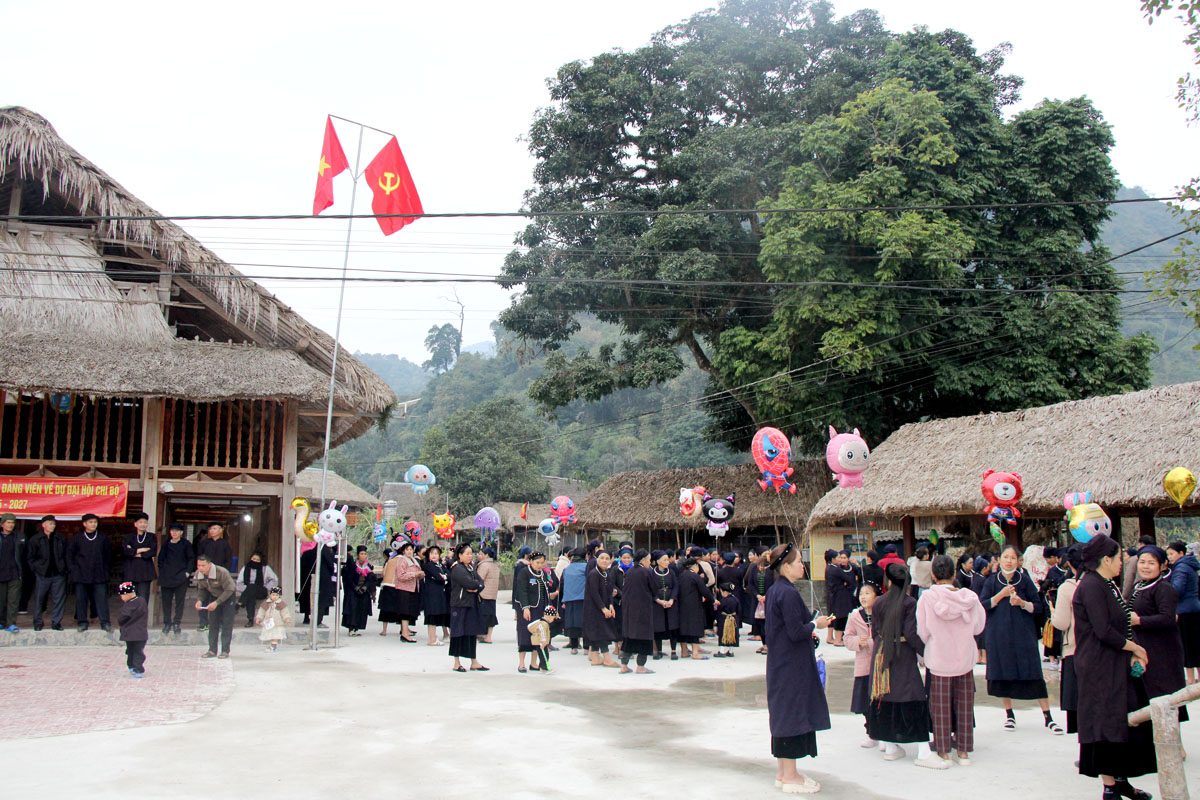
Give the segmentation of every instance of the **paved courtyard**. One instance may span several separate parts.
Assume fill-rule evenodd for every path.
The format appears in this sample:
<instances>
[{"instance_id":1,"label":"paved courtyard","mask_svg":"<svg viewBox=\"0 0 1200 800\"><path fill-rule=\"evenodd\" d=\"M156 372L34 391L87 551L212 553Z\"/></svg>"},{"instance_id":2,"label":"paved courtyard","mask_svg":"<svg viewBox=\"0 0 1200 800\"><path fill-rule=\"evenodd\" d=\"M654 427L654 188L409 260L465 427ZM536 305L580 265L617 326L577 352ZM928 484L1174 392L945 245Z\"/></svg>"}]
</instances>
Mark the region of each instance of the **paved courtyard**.
<instances>
[{"instance_id":1,"label":"paved courtyard","mask_svg":"<svg viewBox=\"0 0 1200 800\"><path fill-rule=\"evenodd\" d=\"M590 798L611 796L717 798L775 797L765 706L764 661L745 640L735 659L651 662L657 674L641 676L595 667L564 650L553 654L554 675L517 674L513 622L505 621L493 645L480 645L480 658L492 672L453 674L445 648L414 644L379 637L375 622L362 637L342 638L342 649L311 652L292 645L270 654L258 645L235 645L231 662L200 661L201 648L150 646L146 680L128 678L119 648L4 648L0 654L0 757L4 796L170 797L208 799L218 796L246 796L270 793L291 799L339 796L351 791L402 797ZM844 650L821 646L829 664L833 730L819 734L820 757L801 765L825 786L824 797L903 800L928 800L932 795L1013 798L1052 786L1055 799L1095 800L1096 783L1074 773L1075 737L1051 737L1031 703L1018 708L1018 731L1002 732L1003 711L979 697L974 764L937 773L915 767L910 759L893 763L858 747L863 734L861 718L847 714L852 666ZM1187 749L1200 754L1200 722L1183 726ZM1192 787L1200 787L1200 763L1187 766ZM58 754L54 762L69 769L46 769L48 747ZM1157 795L1155 778L1135 782Z\"/></svg>"}]
</instances>

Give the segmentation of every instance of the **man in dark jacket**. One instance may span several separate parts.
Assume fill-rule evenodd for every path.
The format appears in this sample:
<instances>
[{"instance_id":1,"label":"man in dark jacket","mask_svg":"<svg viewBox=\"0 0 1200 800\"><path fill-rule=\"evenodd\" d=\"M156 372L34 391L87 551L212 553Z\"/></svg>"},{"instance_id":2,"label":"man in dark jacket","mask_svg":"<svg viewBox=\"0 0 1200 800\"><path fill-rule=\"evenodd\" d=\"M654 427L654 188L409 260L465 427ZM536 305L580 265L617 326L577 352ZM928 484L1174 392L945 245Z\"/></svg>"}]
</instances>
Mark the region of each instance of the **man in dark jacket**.
<instances>
[{"instance_id":1,"label":"man in dark jacket","mask_svg":"<svg viewBox=\"0 0 1200 800\"><path fill-rule=\"evenodd\" d=\"M33 621L34 631L40 631L43 627L43 616L48 595L50 600L52 630L62 630L62 620L65 603L67 566L66 543L62 535L56 532L56 518L52 515L46 515L41 520L42 532L34 536L28 543L28 560L35 577L35 592Z\"/></svg>"},{"instance_id":2,"label":"man in dark jacket","mask_svg":"<svg viewBox=\"0 0 1200 800\"><path fill-rule=\"evenodd\" d=\"M162 600L163 626L163 635L173 632L179 635L184 603L190 574L195 568L195 556L191 542L184 538L184 528L182 524L174 523L169 527L169 537L161 542L157 555L158 577Z\"/></svg>"},{"instance_id":3,"label":"man in dark jacket","mask_svg":"<svg viewBox=\"0 0 1200 800\"><path fill-rule=\"evenodd\" d=\"M111 558L111 546L108 538L98 531L99 517L89 513L82 516L83 532L71 537L67 545L67 558L70 576L75 586L75 615L79 631L86 631L89 627L88 601L94 601L101 628L106 632L111 630L107 598L107 587Z\"/></svg>"},{"instance_id":4,"label":"man in dark jacket","mask_svg":"<svg viewBox=\"0 0 1200 800\"><path fill-rule=\"evenodd\" d=\"M232 549L228 541L224 537L224 526L217 522L213 522L208 525L206 538L200 540L195 549L196 556L204 555L214 564L223 568L227 571L233 571L233 556ZM207 631L209 626L208 610L200 609L198 631Z\"/></svg>"},{"instance_id":5,"label":"man in dark jacket","mask_svg":"<svg viewBox=\"0 0 1200 800\"><path fill-rule=\"evenodd\" d=\"M21 592L21 570L23 545L15 531L16 519L12 513L5 513L0 518L0 629L14 633L19 631L16 621Z\"/></svg>"},{"instance_id":6,"label":"man in dark jacket","mask_svg":"<svg viewBox=\"0 0 1200 800\"><path fill-rule=\"evenodd\" d=\"M143 511L136 515L134 523L134 532L125 536L122 547L124 558L124 580L134 583L137 596L145 602L150 596L151 586L156 577L155 558L157 547L156 537L148 531L150 516Z\"/></svg>"},{"instance_id":7,"label":"man in dark jacket","mask_svg":"<svg viewBox=\"0 0 1200 800\"><path fill-rule=\"evenodd\" d=\"M198 555L196 577L200 598L195 605L196 609L209 612L211 624L208 633L208 650L203 657L207 658L218 657L228 659L236 607L234 600L236 593L236 585L228 570L214 563L206 555ZM217 651L218 641L221 649L219 657Z\"/></svg>"}]
</instances>

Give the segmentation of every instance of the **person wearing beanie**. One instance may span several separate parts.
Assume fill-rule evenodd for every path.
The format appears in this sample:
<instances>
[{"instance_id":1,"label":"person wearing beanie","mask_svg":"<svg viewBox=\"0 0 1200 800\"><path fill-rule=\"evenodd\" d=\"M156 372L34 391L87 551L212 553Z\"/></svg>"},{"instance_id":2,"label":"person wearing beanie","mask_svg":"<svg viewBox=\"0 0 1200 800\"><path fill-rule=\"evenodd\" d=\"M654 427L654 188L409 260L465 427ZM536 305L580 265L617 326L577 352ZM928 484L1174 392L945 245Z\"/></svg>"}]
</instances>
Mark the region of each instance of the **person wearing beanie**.
<instances>
[{"instance_id":1,"label":"person wearing beanie","mask_svg":"<svg viewBox=\"0 0 1200 800\"><path fill-rule=\"evenodd\" d=\"M99 518L94 514L89 513L82 516L83 531L71 537L67 544L67 558L71 580L75 586L75 616L79 632L87 631L89 627L89 603L93 603L103 631L111 631L107 594L107 583L110 570L112 547L107 537L98 531Z\"/></svg>"},{"instance_id":2,"label":"person wearing beanie","mask_svg":"<svg viewBox=\"0 0 1200 800\"><path fill-rule=\"evenodd\" d=\"M666 551L656 550L651 553L651 567L655 592L655 605L653 609L654 623L654 659L658 660L666 656L662 648L664 640L669 640L671 650L670 654L671 660L678 660L679 609L678 600L678 576L670 567L670 556Z\"/></svg>"},{"instance_id":3,"label":"person wearing beanie","mask_svg":"<svg viewBox=\"0 0 1200 800\"><path fill-rule=\"evenodd\" d=\"M148 607L145 599L137 595L135 583L127 581L118 586L118 594L123 604L118 613L117 621L120 631L120 640L126 642L126 658L128 671L135 678L142 678L145 672L144 665L146 660L145 649L148 638Z\"/></svg>"},{"instance_id":4,"label":"person wearing beanie","mask_svg":"<svg viewBox=\"0 0 1200 800\"><path fill-rule=\"evenodd\" d=\"M615 667L619 666L608 653L609 645L618 640L617 613L614 605L615 575L611 554L600 548L592 551L593 566L588 568L586 576L585 597L583 611L583 634L588 651L589 661L592 666Z\"/></svg>"},{"instance_id":5,"label":"person wearing beanie","mask_svg":"<svg viewBox=\"0 0 1200 800\"><path fill-rule=\"evenodd\" d=\"M620 657L621 674L632 672L628 665L631 658L636 656L636 673L641 674L653 673L646 666L647 659L652 654L654 634L653 611L655 604L655 585L650 567L650 553L644 549L638 549L633 555L633 565L626 573L622 598L622 645Z\"/></svg>"},{"instance_id":6,"label":"person wearing beanie","mask_svg":"<svg viewBox=\"0 0 1200 800\"><path fill-rule=\"evenodd\" d=\"M348 629L350 636L361 636L372 613L372 606L375 596L377 583L373 565L369 561L369 553L366 545L358 545L353 558L348 556L342 570L342 575L344 595L343 604L342 625Z\"/></svg>"},{"instance_id":7,"label":"person wearing beanie","mask_svg":"<svg viewBox=\"0 0 1200 800\"><path fill-rule=\"evenodd\" d=\"M144 512L139 512L134 519L134 531L124 537L122 547L124 559L123 574L125 580L134 583L139 598L144 600L150 596L151 585L156 577L154 558L157 552L157 543L155 535L148 532L149 516Z\"/></svg>"},{"instance_id":8,"label":"person wearing beanie","mask_svg":"<svg viewBox=\"0 0 1200 800\"><path fill-rule=\"evenodd\" d=\"M65 604L67 572L66 541L56 530L56 518L52 515L44 515L40 521L41 531L27 543L28 562L35 576L35 587L33 621L33 629L39 632L43 627L43 615L49 598L52 630L61 631Z\"/></svg>"},{"instance_id":9,"label":"person wearing beanie","mask_svg":"<svg viewBox=\"0 0 1200 800\"><path fill-rule=\"evenodd\" d=\"M21 572L23 544L15 532L16 518L12 513L4 513L0 518L0 629L14 633L19 631L16 620L21 592Z\"/></svg>"},{"instance_id":10,"label":"person wearing beanie","mask_svg":"<svg viewBox=\"0 0 1200 800\"><path fill-rule=\"evenodd\" d=\"M1108 536L1100 534L1092 537L1082 548L1082 565L1085 570L1074 593L1075 670L1078 681L1079 774L1101 779L1103 800L1116 800L1120 797L1148 800L1149 795L1129 785L1128 779L1155 773L1157 764L1151 724L1129 727L1128 714L1147 705L1149 699L1140 675L1149 662L1146 650L1135 641L1130 607L1116 582L1122 575L1121 547Z\"/></svg>"}]
</instances>

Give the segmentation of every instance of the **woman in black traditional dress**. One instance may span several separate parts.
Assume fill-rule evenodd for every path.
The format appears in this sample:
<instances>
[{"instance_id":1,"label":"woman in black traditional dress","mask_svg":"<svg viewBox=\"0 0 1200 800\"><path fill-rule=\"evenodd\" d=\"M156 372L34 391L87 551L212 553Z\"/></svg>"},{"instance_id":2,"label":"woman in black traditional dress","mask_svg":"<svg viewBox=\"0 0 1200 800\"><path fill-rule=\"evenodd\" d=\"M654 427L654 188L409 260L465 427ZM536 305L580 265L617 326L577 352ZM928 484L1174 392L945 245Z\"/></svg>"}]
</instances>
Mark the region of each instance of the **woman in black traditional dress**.
<instances>
[{"instance_id":1,"label":"woman in black traditional dress","mask_svg":"<svg viewBox=\"0 0 1200 800\"><path fill-rule=\"evenodd\" d=\"M706 623L705 604L712 605L714 598L707 585L698 562L692 558L686 558L678 578L679 633L677 637L683 657L703 660L707 658L705 651L700 648L699 643L703 637Z\"/></svg>"},{"instance_id":2,"label":"woman in black traditional dress","mask_svg":"<svg viewBox=\"0 0 1200 800\"><path fill-rule=\"evenodd\" d=\"M874 645L871 702L867 715L867 729L869 738L885 744L884 759L890 761L902 759L906 754L901 743L917 743L919 748L916 764L936 769L947 769L949 761L930 755L929 741L932 728L926 691L918 666L918 657L924 653L924 644L918 635L916 613L917 602L909 593L911 577L906 565L891 562L885 569L885 594L875 602L872 623Z\"/></svg>"},{"instance_id":3,"label":"woman in black traditional dress","mask_svg":"<svg viewBox=\"0 0 1200 800\"><path fill-rule=\"evenodd\" d=\"M588 647L589 662L594 666L615 667L619 666L608 653L609 645L617 640L616 611L613 602L615 577L610 553L601 549L594 552L593 559L595 565L587 571L583 610L583 637Z\"/></svg>"},{"instance_id":4,"label":"woman in black traditional dress","mask_svg":"<svg viewBox=\"0 0 1200 800\"><path fill-rule=\"evenodd\" d=\"M372 612L372 603L374 599L376 582L373 565L368 561L368 548L364 545L358 545L354 559L347 558L342 571L344 595L342 625L348 629L350 636L360 636Z\"/></svg>"},{"instance_id":5,"label":"woman in black traditional dress","mask_svg":"<svg viewBox=\"0 0 1200 800\"><path fill-rule=\"evenodd\" d=\"M450 637L449 627L450 623L449 587L446 569L442 563L442 550L436 545L431 545L426 549L422 566L424 577L421 588L421 597L424 620L427 628L428 646L438 646L445 643ZM442 628L443 641L439 642L437 636L438 627Z\"/></svg>"},{"instance_id":6,"label":"woman in black traditional dress","mask_svg":"<svg viewBox=\"0 0 1200 800\"><path fill-rule=\"evenodd\" d=\"M527 654L536 653L538 658L531 658L530 668L536 671L547 667L541 648L533 643L528 626L531 622L544 618L546 609L550 602L545 568L546 558L545 553L533 552L528 555L527 565L518 564L514 570L513 595L514 603L518 609L516 619L516 630L519 658L518 673L524 673L528 671L525 665Z\"/></svg>"},{"instance_id":7,"label":"woman in black traditional dress","mask_svg":"<svg viewBox=\"0 0 1200 800\"><path fill-rule=\"evenodd\" d=\"M664 551L653 551L652 556L655 594L654 619L654 657L656 661L665 655L662 650L663 640L669 640L671 648L670 660L678 660L677 648L678 644L679 613L678 602L678 581L676 575L670 568L670 556Z\"/></svg>"},{"instance_id":8,"label":"woman in black traditional dress","mask_svg":"<svg viewBox=\"0 0 1200 800\"><path fill-rule=\"evenodd\" d=\"M769 548L761 547L756 548L759 561L748 568L745 580L748 587L751 600L744 612L746 618L751 621L750 640L764 641L765 604L767 592L774 581L774 574L766 565ZM766 654L766 648L764 643L756 652L760 654Z\"/></svg>"},{"instance_id":9,"label":"woman in black traditional dress","mask_svg":"<svg viewBox=\"0 0 1200 800\"><path fill-rule=\"evenodd\" d=\"M857 587L854 571L848 567L849 559L840 553L828 551L834 555L827 565L825 573L825 581L828 609L832 621L830 629L834 646L842 646L845 627L849 614L857 605L856 597Z\"/></svg>"},{"instance_id":10,"label":"woman in black traditional dress","mask_svg":"<svg viewBox=\"0 0 1200 800\"><path fill-rule=\"evenodd\" d=\"M628 661L636 656L637 674L648 674L654 672L645 666L648 656L652 653L654 634L653 611L656 598L652 573L649 567L649 552L640 548L633 555L634 566L626 571L622 600L622 625L621 674L629 673Z\"/></svg>"},{"instance_id":11,"label":"woman in black traditional dress","mask_svg":"<svg viewBox=\"0 0 1200 800\"><path fill-rule=\"evenodd\" d=\"M486 629L479 608L479 593L484 587L484 581L478 577L473 562L473 552L470 544L460 543L453 551L453 564L449 575L450 595L450 607L449 622L450 642L449 655L454 658L453 670L457 672L467 671L461 664L460 658L469 658L471 662L470 671L489 671L476 658L478 638Z\"/></svg>"},{"instance_id":12,"label":"woman in black traditional dress","mask_svg":"<svg viewBox=\"0 0 1200 800\"><path fill-rule=\"evenodd\" d=\"M973 570L974 556L968 553L961 554L957 560L954 584L958 587L964 589L971 589L973 581L974 574Z\"/></svg>"},{"instance_id":13,"label":"woman in black traditional dress","mask_svg":"<svg viewBox=\"0 0 1200 800\"><path fill-rule=\"evenodd\" d=\"M1020 557L1015 547L1009 545L1002 550L997 571L986 579L980 599L988 616L985 638L988 656L986 673L989 695L1001 699L1006 712L1005 730L1015 730L1016 723L1012 705L1012 699L1037 700L1043 713L1045 728L1056 736L1065 733L1054 721L1049 706L1048 692L1043 674L1038 648L1042 633L1036 627L1035 616L1045 605L1031 576L1020 567Z\"/></svg>"},{"instance_id":14,"label":"woman in black traditional dress","mask_svg":"<svg viewBox=\"0 0 1200 800\"><path fill-rule=\"evenodd\" d=\"M1153 698L1174 693L1186 685L1183 646L1177 620L1178 594L1170 582L1166 551L1156 546L1144 546L1139 552L1137 566L1137 580L1130 599L1132 610L1131 619L1136 641L1146 650L1149 662L1145 669L1143 680L1148 696ZM1188 721L1188 710L1182 703L1178 709L1180 722Z\"/></svg>"},{"instance_id":15,"label":"woman in black traditional dress","mask_svg":"<svg viewBox=\"0 0 1200 800\"><path fill-rule=\"evenodd\" d=\"M1102 779L1104 800L1115 800L1119 797L1149 800L1149 794L1130 785L1127 779L1157 772L1157 765L1150 723L1131 728L1128 724L1128 713L1147 705L1148 699L1143 680L1132 675L1133 664L1147 666L1147 652L1134 641L1129 606L1114 581L1122 572L1120 545L1105 535L1096 535L1083 546L1083 565L1086 571L1080 579L1073 598L1076 641L1075 669L1079 685L1079 773Z\"/></svg>"},{"instance_id":16,"label":"woman in black traditional dress","mask_svg":"<svg viewBox=\"0 0 1200 800\"><path fill-rule=\"evenodd\" d=\"M789 794L810 794L820 791L820 784L797 771L796 759L817 756L816 731L831 729L826 697L817 668L815 656L814 630L829 626L829 617L813 617L793 583L804 578L805 572L799 549L790 543L777 546L764 560L766 565L778 578L767 592L765 636L769 651L766 669L767 698L772 754L778 761L774 785Z\"/></svg>"}]
</instances>

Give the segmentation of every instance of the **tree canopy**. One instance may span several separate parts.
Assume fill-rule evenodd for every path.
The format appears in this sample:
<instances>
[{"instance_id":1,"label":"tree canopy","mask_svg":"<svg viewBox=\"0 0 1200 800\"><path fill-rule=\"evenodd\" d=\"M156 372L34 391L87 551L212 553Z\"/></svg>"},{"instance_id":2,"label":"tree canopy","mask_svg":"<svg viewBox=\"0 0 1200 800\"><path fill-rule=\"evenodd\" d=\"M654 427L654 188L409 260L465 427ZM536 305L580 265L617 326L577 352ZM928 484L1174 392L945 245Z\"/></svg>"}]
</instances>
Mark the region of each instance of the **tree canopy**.
<instances>
[{"instance_id":1,"label":"tree canopy","mask_svg":"<svg viewBox=\"0 0 1200 800\"><path fill-rule=\"evenodd\" d=\"M423 363L423 367L436 373L442 373L447 371L459 356L461 345L460 329L448 323L440 326L432 325L424 341L426 349L430 354L430 359Z\"/></svg>"},{"instance_id":2,"label":"tree canopy","mask_svg":"<svg viewBox=\"0 0 1200 800\"><path fill-rule=\"evenodd\" d=\"M565 64L551 83L552 104L539 113L530 130L530 148L538 161L526 205L533 211L588 212L538 217L520 236L504 267L505 284L524 289L501 319L508 329L551 354L529 394L545 411L679 376L687 358L708 375L706 436L740 449L758 424L776 424L818 451L828 424L858 426L874 441L913 419L1012 408L1145 387L1152 342L1120 334L1118 283L1097 236L1118 188L1108 156L1112 133L1088 100L1047 101L1006 121L1001 112L1017 98L1021 80L1002 73L1005 47L983 54L958 32L890 34L871 10L836 19L828 2L734 0L657 34L646 47ZM582 311L619 326L622 340L568 356L559 350L575 331ZM1060 201L1093 205L1011 207ZM826 209L820 213L788 213L786 209Z\"/></svg>"}]
</instances>

